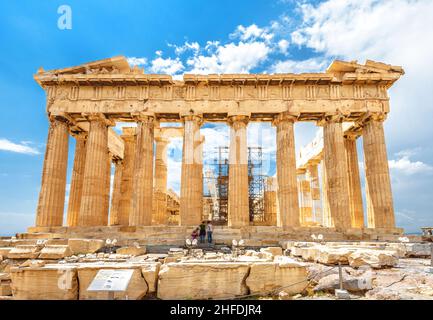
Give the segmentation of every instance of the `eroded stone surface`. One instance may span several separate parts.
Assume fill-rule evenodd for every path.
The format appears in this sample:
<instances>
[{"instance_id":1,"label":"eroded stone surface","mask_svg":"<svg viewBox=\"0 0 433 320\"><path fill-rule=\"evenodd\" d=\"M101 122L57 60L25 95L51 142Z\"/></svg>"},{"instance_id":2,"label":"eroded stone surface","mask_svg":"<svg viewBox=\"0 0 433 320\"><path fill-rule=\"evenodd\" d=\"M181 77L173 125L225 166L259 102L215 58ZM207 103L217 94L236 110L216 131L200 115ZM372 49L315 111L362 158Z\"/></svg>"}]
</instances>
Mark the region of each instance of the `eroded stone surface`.
<instances>
[{"instance_id":1,"label":"eroded stone surface","mask_svg":"<svg viewBox=\"0 0 433 320\"><path fill-rule=\"evenodd\" d=\"M96 239L69 239L68 241L68 245L72 252L72 254L81 254L94 253L103 247L105 243L104 240Z\"/></svg>"},{"instance_id":2,"label":"eroded stone surface","mask_svg":"<svg viewBox=\"0 0 433 320\"><path fill-rule=\"evenodd\" d=\"M65 245L46 245L41 251L39 257L37 258L42 259L61 259L72 255L72 251L70 250L69 246Z\"/></svg>"},{"instance_id":3,"label":"eroded stone surface","mask_svg":"<svg viewBox=\"0 0 433 320\"><path fill-rule=\"evenodd\" d=\"M352 253L348 256L349 264L352 267L356 268L362 266L370 266L374 268L382 268L395 266L398 262L398 258L395 252L396 251L376 250L361 249Z\"/></svg>"}]
</instances>

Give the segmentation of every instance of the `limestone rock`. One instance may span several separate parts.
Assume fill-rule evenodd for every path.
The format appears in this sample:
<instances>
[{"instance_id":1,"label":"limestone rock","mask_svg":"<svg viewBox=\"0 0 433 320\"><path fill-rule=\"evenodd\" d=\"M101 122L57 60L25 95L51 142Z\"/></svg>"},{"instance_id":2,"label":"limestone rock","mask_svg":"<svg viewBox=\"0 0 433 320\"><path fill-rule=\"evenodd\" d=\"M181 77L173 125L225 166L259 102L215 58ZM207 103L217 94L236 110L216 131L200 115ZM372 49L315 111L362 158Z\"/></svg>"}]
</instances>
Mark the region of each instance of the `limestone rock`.
<instances>
[{"instance_id":1,"label":"limestone rock","mask_svg":"<svg viewBox=\"0 0 433 320\"><path fill-rule=\"evenodd\" d=\"M307 278L307 270L305 265L298 263L291 259L289 260L280 260L280 262L262 262L252 263L250 266L250 272L246 280L246 284L249 288L251 294L260 294L275 293L276 289L284 290L285 294L293 295L302 292L306 287L308 283Z\"/></svg>"},{"instance_id":2,"label":"limestone rock","mask_svg":"<svg viewBox=\"0 0 433 320\"><path fill-rule=\"evenodd\" d=\"M328 248L322 248L318 250L315 260L320 263L328 265L334 265L339 263L344 264L348 264L348 256L354 251L349 249L343 248L332 249Z\"/></svg>"},{"instance_id":3,"label":"limestone rock","mask_svg":"<svg viewBox=\"0 0 433 320\"><path fill-rule=\"evenodd\" d=\"M367 265L373 268L377 268L392 267L398 263L398 259L394 251L380 250L359 249L349 255L349 265L354 268L358 268L358 267Z\"/></svg>"},{"instance_id":4,"label":"limestone rock","mask_svg":"<svg viewBox=\"0 0 433 320\"><path fill-rule=\"evenodd\" d=\"M429 257L431 254L431 248L432 244L430 243L405 243L404 245L406 249L406 256L409 257Z\"/></svg>"},{"instance_id":5,"label":"limestone rock","mask_svg":"<svg viewBox=\"0 0 433 320\"><path fill-rule=\"evenodd\" d=\"M262 248L261 247L260 252L265 252L270 253L274 256L281 256L283 254L282 249L281 247L268 247L266 248Z\"/></svg>"},{"instance_id":6,"label":"limestone rock","mask_svg":"<svg viewBox=\"0 0 433 320\"><path fill-rule=\"evenodd\" d=\"M0 283L0 296L8 296L12 295L12 290L10 284L5 282L4 283Z\"/></svg>"},{"instance_id":7,"label":"limestone rock","mask_svg":"<svg viewBox=\"0 0 433 320\"><path fill-rule=\"evenodd\" d=\"M343 274L343 289L352 292L360 292L372 289L372 278L368 275L356 277L347 274ZM339 274L331 274L320 279L317 285L314 289L314 291L321 291L334 292L334 290L339 288Z\"/></svg>"},{"instance_id":8,"label":"limestone rock","mask_svg":"<svg viewBox=\"0 0 433 320\"><path fill-rule=\"evenodd\" d=\"M0 256L4 257L3 259L7 257L9 253L12 249L12 247L0 247Z\"/></svg>"},{"instance_id":9,"label":"limestone rock","mask_svg":"<svg viewBox=\"0 0 433 320\"><path fill-rule=\"evenodd\" d=\"M34 260L31 259L27 260L18 266L23 267L25 267L36 268L45 266L46 262L42 260Z\"/></svg>"},{"instance_id":10,"label":"limestone rock","mask_svg":"<svg viewBox=\"0 0 433 320\"><path fill-rule=\"evenodd\" d=\"M57 266L38 268L11 268L11 287L14 298L18 300L75 300L78 296L78 288L76 267Z\"/></svg>"},{"instance_id":11,"label":"limestone rock","mask_svg":"<svg viewBox=\"0 0 433 320\"><path fill-rule=\"evenodd\" d=\"M141 270L142 266L122 263L118 263L114 264L88 264L90 265L83 264L78 267L79 297L80 300L91 300L108 299L108 292L95 292L87 291L87 289L100 269L135 269L128 287L125 292L115 292L115 299L124 300L127 296L129 300L137 300L143 298L148 291L148 286L142 274Z\"/></svg>"},{"instance_id":12,"label":"limestone rock","mask_svg":"<svg viewBox=\"0 0 433 320\"><path fill-rule=\"evenodd\" d=\"M249 271L249 267L247 263L230 263L224 262L218 263L205 262L201 263L169 263L161 266L159 274L157 296L161 299L209 299L228 298L247 294L248 290L245 284L245 279Z\"/></svg>"},{"instance_id":13,"label":"limestone rock","mask_svg":"<svg viewBox=\"0 0 433 320\"><path fill-rule=\"evenodd\" d=\"M34 259L38 257L41 249L39 246L33 245L17 245L17 246L13 248L9 251L8 256L9 259Z\"/></svg>"},{"instance_id":14,"label":"limestone rock","mask_svg":"<svg viewBox=\"0 0 433 320\"><path fill-rule=\"evenodd\" d=\"M68 245L73 254L83 254L94 253L100 249L105 245L105 241L104 240L96 239L69 239L68 241Z\"/></svg>"},{"instance_id":15,"label":"limestone rock","mask_svg":"<svg viewBox=\"0 0 433 320\"><path fill-rule=\"evenodd\" d=\"M64 258L72 255L72 251L70 250L69 246L65 245L46 245L41 251L39 257L39 259L54 259L52 260L58 259L62 259Z\"/></svg>"},{"instance_id":16,"label":"limestone rock","mask_svg":"<svg viewBox=\"0 0 433 320\"><path fill-rule=\"evenodd\" d=\"M156 263L152 263L146 264L143 265L141 270L144 278L148 286L148 292L151 293L155 293L157 289L158 275L160 269L161 263L157 262Z\"/></svg>"},{"instance_id":17,"label":"limestone rock","mask_svg":"<svg viewBox=\"0 0 433 320\"><path fill-rule=\"evenodd\" d=\"M143 255L146 253L146 249L145 247L141 247L131 246L129 247L122 247L116 250L117 255L118 254L136 256Z\"/></svg>"}]
</instances>

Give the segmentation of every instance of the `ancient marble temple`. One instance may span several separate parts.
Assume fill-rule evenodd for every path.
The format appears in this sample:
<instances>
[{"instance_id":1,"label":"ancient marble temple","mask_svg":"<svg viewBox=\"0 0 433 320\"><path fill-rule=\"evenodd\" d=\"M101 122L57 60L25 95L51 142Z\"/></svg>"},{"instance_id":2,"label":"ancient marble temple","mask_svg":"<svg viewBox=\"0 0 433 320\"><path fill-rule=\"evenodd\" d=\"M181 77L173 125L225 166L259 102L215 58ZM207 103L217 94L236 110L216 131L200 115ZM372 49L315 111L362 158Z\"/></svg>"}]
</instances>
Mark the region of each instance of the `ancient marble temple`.
<instances>
[{"instance_id":1,"label":"ancient marble temple","mask_svg":"<svg viewBox=\"0 0 433 320\"><path fill-rule=\"evenodd\" d=\"M124 57L115 57L73 67L48 71L40 69L34 78L46 92L49 130L34 230L51 230L56 227L129 226L167 225L167 174L166 147L172 137L183 137L183 150L179 204L179 226L199 225L203 212L203 139L199 128L206 122L226 122L230 127L228 200L228 228L242 228L250 225L248 209L247 126L252 121L269 121L276 127L277 175L265 192L269 217L269 224L284 230L300 230L308 226L332 227L337 232L360 228L396 230L383 124L390 109L387 91L404 73L402 68L368 60L365 64L335 60L324 73L281 74L234 74L184 75L180 82L168 75L146 74L143 69L130 66ZM307 120L323 128L320 150L312 154L305 154L297 162L295 150L294 123ZM361 137L364 153L367 208L365 226L356 141ZM69 199L64 211L67 174L68 142L71 135L76 141ZM125 128L120 136L112 128L118 122L135 122L137 127ZM164 122L181 122L181 127L160 126ZM110 181L112 164L115 168L114 181Z\"/></svg>"}]
</instances>

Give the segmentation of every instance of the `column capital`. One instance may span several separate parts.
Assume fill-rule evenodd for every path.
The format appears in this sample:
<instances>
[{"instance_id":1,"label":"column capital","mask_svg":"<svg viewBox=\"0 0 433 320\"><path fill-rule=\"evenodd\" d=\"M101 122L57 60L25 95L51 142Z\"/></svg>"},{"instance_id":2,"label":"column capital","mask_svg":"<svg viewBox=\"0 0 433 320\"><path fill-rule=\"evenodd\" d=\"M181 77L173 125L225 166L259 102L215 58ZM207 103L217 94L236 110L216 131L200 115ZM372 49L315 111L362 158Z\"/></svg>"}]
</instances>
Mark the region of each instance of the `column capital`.
<instances>
[{"instance_id":1,"label":"column capital","mask_svg":"<svg viewBox=\"0 0 433 320\"><path fill-rule=\"evenodd\" d=\"M62 112L63 113L50 113L48 116L50 122L52 123L57 121L66 123L69 125L75 125L76 123L76 121L71 117L67 114Z\"/></svg>"},{"instance_id":2,"label":"column capital","mask_svg":"<svg viewBox=\"0 0 433 320\"><path fill-rule=\"evenodd\" d=\"M154 139L157 143L161 143L168 144L170 142L169 138L162 136L155 136Z\"/></svg>"},{"instance_id":3,"label":"column capital","mask_svg":"<svg viewBox=\"0 0 433 320\"><path fill-rule=\"evenodd\" d=\"M73 137L77 140L87 140L88 136L88 132L86 131L72 131L70 132Z\"/></svg>"},{"instance_id":4,"label":"column capital","mask_svg":"<svg viewBox=\"0 0 433 320\"><path fill-rule=\"evenodd\" d=\"M182 120L182 122L189 121L194 121L198 123L201 126L203 122L203 118L202 114L182 113L184 114L180 114L180 116Z\"/></svg>"},{"instance_id":5,"label":"column capital","mask_svg":"<svg viewBox=\"0 0 433 320\"><path fill-rule=\"evenodd\" d=\"M387 116L387 114L385 113L372 113L368 115L363 122L362 125L364 125L368 122L371 121L384 122L386 120Z\"/></svg>"},{"instance_id":6,"label":"column capital","mask_svg":"<svg viewBox=\"0 0 433 320\"><path fill-rule=\"evenodd\" d=\"M141 122L145 123L152 124L154 125L156 121L154 113L146 112L137 112L135 113L131 113L131 115L136 122Z\"/></svg>"},{"instance_id":7,"label":"column capital","mask_svg":"<svg viewBox=\"0 0 433 320\"><path fill-rule=\"evenodd\" d=\"M241 122L245 124L248 124L250 117L249 115L243 114L230 114L227 119L227 122L231 125L238 122Z\"/></svg>"},{"instance_id":8,"label":"column capital","mask_svg":"<svg viewBox=\"0 0 433 320\"><path fill-rule=\"evenodd\" d=\"M103 113L82 113L82 115L87 121L92 122L100 122L108 127L111 126L115 126L115 121L112 120L107 118Z\"/></svg>"},{"instance_id":9,"label":"column capital","mask_svg":"<svg viewBox=\"0 0 433 320\"><path fill-rule=\"evenodd\" d=\"M297 121L298 117L298 115L289 113L290 112L283 112L277 115L276 115L272 121L272 125L276 126L277 125L280 123L285 121L294 123L295 122Z\"/></svg>"},{"instance_id":10,"label":"column capital","mask_svg":"<svg viewBox=\"0 0 433 320\"><path fill-rule=\"evenodd\" d=\"M324 126L325 124L334 123L341 123L343 122L345 118L343 114L339 113L335 114L329 115L324 115L321 119L317 121L317 125L320 126Z\"/></svg>"},{"instance_id":11,"label":"column capital","mask_svg":"<svg viewBox=\"0 0 433 320\"><path fill-rule=\"evenodd\" d=\"M344 138L348 140L351 140L356 141L356 140L359 136L360 134L359 133L351 132L345 132L344 134Z\"/></svg>"}]
</instances>

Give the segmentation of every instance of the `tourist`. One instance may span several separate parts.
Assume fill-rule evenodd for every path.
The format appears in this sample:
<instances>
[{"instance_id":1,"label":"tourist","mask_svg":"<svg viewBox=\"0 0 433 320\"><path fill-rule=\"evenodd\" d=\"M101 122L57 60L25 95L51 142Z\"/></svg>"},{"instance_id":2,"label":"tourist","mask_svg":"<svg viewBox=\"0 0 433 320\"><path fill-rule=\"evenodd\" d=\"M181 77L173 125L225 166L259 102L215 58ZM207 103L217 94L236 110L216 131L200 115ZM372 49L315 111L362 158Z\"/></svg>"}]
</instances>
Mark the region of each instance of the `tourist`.
<instances>
[{"instance_id":1,"label":"tourist","mask_svg":"<svg viewBox=\"0 0 433 320\"><path fill-rule=\"evenodd\" d=\"M211 223L211 221L207 221L207 225L206 230L208 242L210 244L212 243L212 239L213 227Z\"/></svg>"},{"instance_id":2,"label":"tourist","mask_svg":"<svg viewBox=\"0 0 433 320\"><path fill-rule=\"evenodd\" d=\"M200 229L200 243L204 243L205 241L206 232L206 228L205 221L202 221L202 222L199 227Z\"/></svg>"},{"instance_id":3,"label":"tourist","mask_svg":"<svg viewBox=\"0 0 433 320\"><path fill-rule=\"evenodd\" d=\"M199 235L199 228L197 228L199 227L195 228L191 234L191 236L192 240L196 240Z\"/></svg>"}]
</instances>

